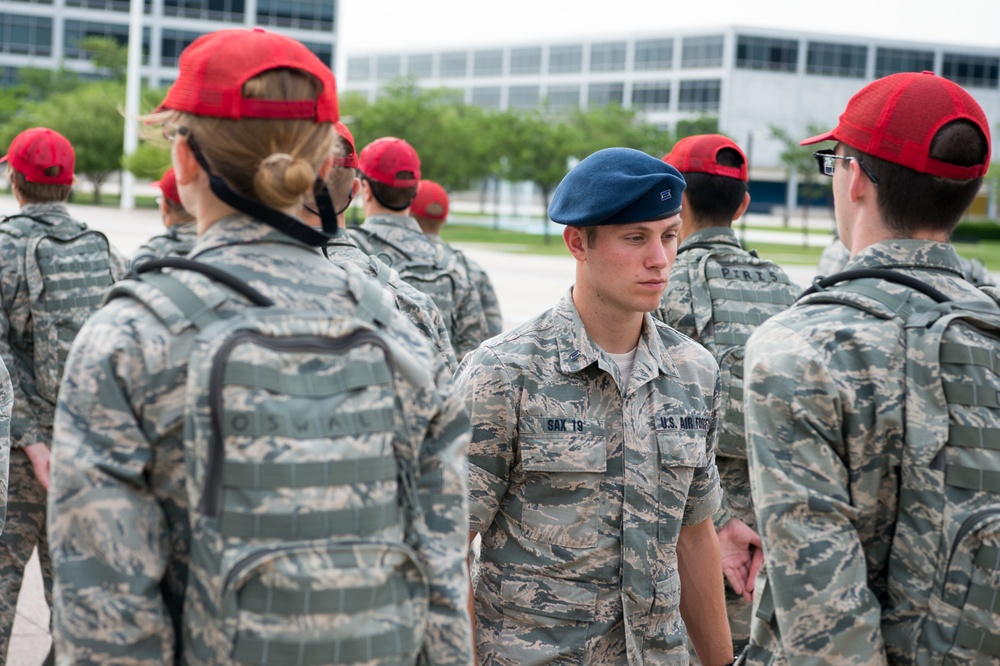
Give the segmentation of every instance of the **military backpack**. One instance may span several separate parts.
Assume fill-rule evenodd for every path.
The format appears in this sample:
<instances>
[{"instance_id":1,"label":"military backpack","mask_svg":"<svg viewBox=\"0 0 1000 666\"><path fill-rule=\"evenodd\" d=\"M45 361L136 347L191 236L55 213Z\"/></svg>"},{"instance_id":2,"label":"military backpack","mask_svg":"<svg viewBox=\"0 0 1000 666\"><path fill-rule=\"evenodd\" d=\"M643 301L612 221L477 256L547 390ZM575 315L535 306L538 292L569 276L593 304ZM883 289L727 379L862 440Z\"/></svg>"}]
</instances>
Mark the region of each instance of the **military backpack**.
<instances>
[{"instance_id":1,"label":"military backpack","mask_svg":"<svg viewBox=\"0 0 1000 666\"><path fill-rule=\"evenodd\" d=\"M100 305L107 291L115 281L112 269L110 244L104 234L79 223L54 225L41 218L19 214L4 219L0 226L0 232L25 241L25 275L28 287L33 330L32 342L33 348L32 358L37 394L55 405L65 363L72 343L85 322Z\"/></svg>"},{"instance_id":2,"label":"military backpack","mask_svg":"<svg viewBox=\"0 0 1000 666\"><path fill-rule=\"evenodd\" d=\"M455 256L447 251L442 245L435 245L435 254L432 260L422 257L415 257L397 245L373 233L362 226L351 227L352 235L363 251L378 258L395 270L401 279L433 299L446 323L451 340L457 337L457 289L456 276L459 270L459 265Z\"/></svg>"},{"instance_id":3,"label":"military backpack","mask_svg":"<svg viewBox=\"0 0 1000 666\"><path fill-rule=\"evenodd\" d=\"M422 519L415 481L419 446L410 440L400 395L431 378L409 353L380 330L393 315L377 282L351 272L350 290L358 306L352 315L283 309L230 274L197 261L167 257L138 265L136 280L125 280L112 294L136 297L186 339L187 371L184 414L185 477L191 534L191 567L185 602L183 648L188 664L413 664L421 661L429 611L429 580L418 556L414 524ZM199 272L212 297L201 297L163 267ZM220 314L216 306L235 292L255 305L235 314ZM142 282L168 298L152 299Z\"/></svg>"},{"instance_id":4,"label":"military backpack","mask_svg":"<svg viewBox=\"0 0 1000 666\"><path fill-rule=\"evenodd\" d=\"M681 248L678 253L699 249L709 250L689 264L689 280L696 328L699 338L718 361L722 381L723 417L719 423L718 453L729 457L747 459L743 407L743 367L746 342L757 327L769 318L790 306L801 291L778 266L751 253L747 254L738 248L715 243L690 243Z\"/></svg>"},{"instance_id":5,"label":"military backpack","mask_svg":"<svg viewBox=\"0 0 1000 666\"><path fill-rule=\"evenodd\" d=\"M805 292L804 302L831 302L853 306L880 318L900 321L905 342L905 433L901 462L897 521L888 563L888 597L883 609L883 631L890 660L896 663L929 664L995 664L1000 662L1000 400L1000 306L991 300L955 301L911 276L888 270L852 270L819 280L818 293ZM877 286L882 279L910 287L904 295L889 294Z\"/></svg>"}]
</instances>

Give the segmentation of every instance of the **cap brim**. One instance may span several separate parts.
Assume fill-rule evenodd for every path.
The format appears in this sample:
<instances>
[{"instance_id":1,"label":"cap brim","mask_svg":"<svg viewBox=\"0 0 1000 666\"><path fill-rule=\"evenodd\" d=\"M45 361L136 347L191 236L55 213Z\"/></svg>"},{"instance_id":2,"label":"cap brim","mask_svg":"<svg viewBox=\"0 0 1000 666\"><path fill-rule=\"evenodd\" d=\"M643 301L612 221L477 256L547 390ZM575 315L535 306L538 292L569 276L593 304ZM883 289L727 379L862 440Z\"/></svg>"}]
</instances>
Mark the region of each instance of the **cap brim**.
<instances>
[{"instance_id":1,"label":"cap brim","mask_svg":"<svg viewBox=\"0 0 1000 666\"><path fill-rule=\"evenodd\" d=\"M798 145L803 146L809 145L825 141L836 140L834 136L835 129L800 141Z\"/></svg>"},{"instance_id":2,"label":"cap brim","mask_svg":"<svg viewBox=\"0 0 1000 666\"><path fill-rule=\"evenodd\" d=\"M8 155L4 155L1 159L0 157L0 163L6 163L10 157L8 153Z\"/></svg>"}]
</instances>

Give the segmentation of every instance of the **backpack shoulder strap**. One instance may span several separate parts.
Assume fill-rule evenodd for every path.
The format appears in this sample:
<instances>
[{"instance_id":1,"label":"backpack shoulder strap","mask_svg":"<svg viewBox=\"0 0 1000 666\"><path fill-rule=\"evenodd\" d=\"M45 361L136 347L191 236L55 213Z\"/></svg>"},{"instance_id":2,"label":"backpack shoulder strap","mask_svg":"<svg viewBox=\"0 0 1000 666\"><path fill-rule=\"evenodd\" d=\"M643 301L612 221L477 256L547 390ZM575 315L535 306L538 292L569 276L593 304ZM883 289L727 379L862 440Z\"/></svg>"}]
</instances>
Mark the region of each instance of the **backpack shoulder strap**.
<instances>
[{"instance_id":1,"label":"backpack shoulder strap","mask_svg":"<svg viewBox=\"0 0 1000 666\"><path fill-rule=\"evenodd\" d=\"M817 279L795 300L811 303L835 303L849 305L883 318L898 318L905 321L917 310L909 294L902 296L888 293L872 284L855 281L872 279L887 281L907 287L928 297L936 303L949 303L952 299L924 281L899 272L887 269L859 269L839 273L826 277ZM855 298L843 298L838 294L851 294L861 296L867 301L875 301L879 306L875 308Z\"/></svg>"}]
</instances>

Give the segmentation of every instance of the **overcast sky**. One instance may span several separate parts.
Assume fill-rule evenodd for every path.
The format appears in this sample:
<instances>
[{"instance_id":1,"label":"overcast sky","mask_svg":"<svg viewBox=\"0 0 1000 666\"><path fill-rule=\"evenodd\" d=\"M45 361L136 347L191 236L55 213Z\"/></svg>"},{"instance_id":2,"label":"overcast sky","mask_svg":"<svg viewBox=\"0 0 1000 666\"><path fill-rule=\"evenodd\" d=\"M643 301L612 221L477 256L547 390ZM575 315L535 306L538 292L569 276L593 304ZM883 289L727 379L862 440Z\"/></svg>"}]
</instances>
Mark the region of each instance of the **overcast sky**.
<instances>
[{"instance_id":1,"label":"overcast sky","mask_svg":"<svg viewBox=\"0 0 1000 666\"><path fill-rule=\"evenodd\" d=\"M528 40L591 37L604 33L615 36L683 28L710 27L731 24L993 47L1000 46L1000 0L948 0L943 2L880 0L495 0L340 0L340 62L345 62L348 55L364 52L486 44L520 43Z\"/></svg>"}]
</instances>

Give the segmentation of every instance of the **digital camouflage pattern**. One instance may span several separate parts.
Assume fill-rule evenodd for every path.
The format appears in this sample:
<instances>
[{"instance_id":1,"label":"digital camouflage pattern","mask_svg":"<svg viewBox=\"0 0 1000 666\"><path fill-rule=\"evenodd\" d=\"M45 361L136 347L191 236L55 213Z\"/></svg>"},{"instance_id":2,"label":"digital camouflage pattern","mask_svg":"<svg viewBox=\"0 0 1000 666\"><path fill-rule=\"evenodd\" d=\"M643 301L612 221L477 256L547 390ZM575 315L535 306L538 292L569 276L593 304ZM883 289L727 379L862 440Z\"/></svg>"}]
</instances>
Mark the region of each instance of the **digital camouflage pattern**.
<instances>
[{"instance_id":1,"label":"digital camouflage pattern","mask_svg":"<svg viewBox=\"0 0 1000 666\"><path fill-rule=\"evenodd\" d=\"M7 506L10 456L11 452L10 441L10 423L13 399L13 392L10 378L5 364L0 359L0 535L3 532ZM0 602L3 603L3 599L10 599L5 596Z\"/></svg>"},{"instance_id":2,"label":"digital camouflage pattern","mask_svg":"<svg viewBox=\"0 0 1000 666\"><path fill-rule=\"evenodd\" d=\"M191 562L188 489L185 483L183 432L188 357L194 337L181 334L185 318L179 310L164 323L145 306L128 298L116 298L94 316L74 344L60 398L53 458L49 516L56 581L54 630L57 659L64 664L155 664L181 662L188 656L179 653L181 618ZM453 392L448 368L434 354L420 332L404 318L392 316L384 334L412 352L433 377L432 382L397 397L410 417L406 438L419 446L416 488L426 520L418 522L419 558L430 581L429 624L425 648L441 664L468 664L471 660L471 631L467 617L467 494L465 456L469 435L461 401ZM221 220L205 231L191 256L236 275L284 308L341 314L353 312L356 306L347 286L353 270L340 269L309 249L249 218L235 216ZM201 276L175 270L172 274L203 299L215 292ZM231 297L218 305L218 313L242 311L249 307L243 298ZM158 313L171 312L171 301L153 292Z\"/></svg>"},{"instance_id":3,"label":"digital camouflage pattern","mask_svg":"<svg viewBox=\"0 0 1000 666\"><path fill-rule=\"evenodd\" d=\"M718 365L707 351L646 314L628 389L621 395L618 365L590 340L568 292L556 307L512 331L484 343L461 363L456 382L472 418L473 442L470 447L470 529L482 535L481 570L476 592L477 648L480 664L687 664L686 632L679 610L680 589L676 545L681 527L705 521L718 508L720 491L714 453L719 395Z\"/></svg>"},{"instance_id":4,"label":"digital camouflage pattern","mask_svg":"<svg viewBox=\"0 0 1000 666\"><path fill-rule=\"evenodd\" d=\"M488 337L487 325L481 302L467 275L450 250L426 236L412 217L395 214L369 216L360 227L349 227L349 232L362 251L379 258L399 272L402 279L434 298L447 324L452 346L459 361ZM417 276L426 271L426 277ZM444 280L446 274L451 280Z\"/></svg>"},{"instance_id":5,"label":"digital camouflage pattern","mask_svg":"<svg viewBox=\"0 0 1000 666\"><path fill-rule=\"evenodd\" d=\"M346 232L342 232L325 246L324 252L332 262L340 266L353 265L370 274L392 292L397 309L417 327L431 342L434 348L452 371L457 367L457 360L450 341L448 330L440 311L431 298L400 278L398 273L380 261L363 252Z\"/></svg>"},{"instance_id":6,"label":"digital camouflage pattern","mask_svg":"<svg viewBox=\"0 0 1000 666\"><path fill-rule=\"evenodd\" d=\"M905 374L904 331L899 319L879 317L869 304L867 309L832 303L800 303L762 325L748 343L746 367L749 460L754 502L767 565L755 585L755 609L748 663L901 664L925 663L901 656L912 650L918 637L889 612L912 590L921 589L938 575L938 563L925 559L926 570L891 570L890 553L898 516L906 424ZM858 253L844 269L890 268L916 277L956 300L986 300L986 296L962 278L962 264L951 245L917 240L878 242ZM872 286L880 293L906 297L912 289L880 280ZM940 509L929 505L924 510L908 505L907 510L933 522ZM930 408L910 415L911 423L935 418ZM955 655L959 664L973 663ZM928 423L928 432L942 424Z\"/></svg>"},{"instance_id":7,"label":"digital camouflage pattern","mask_svg":"<svg viewBox=\"0 0 1000 666\"><path fill-rule=\"evenodd\" d=\"M68 313L78 311L64 321L73 323L85 317L90 308L96 309L101 289L93 290L94 284L107 285L127 272L127 261L110 246L86 240L80 259L88 264L88 269L61 273L55 286L37 270L39 254L60 261L76 257L60 252L59 244L41 237L49 234L69 237L86 230L86 225L73 219L62 202L23 205L21 212L0 223L0 297L3 309L0 319L0 355L9 372L13 401L10 429L10 447L16 449L35 444L51 445L55 395L70 341L58 335L76 330L73 324L63 333L56 324ZM45 518L46 505L45 490L38 482L25 453L13 454L10 475L10 492L19 494L8 507L6 526L0 538L0 591L7 602L0 602L0 660L5 657L14 620L14 609L24 570L33 549L37 545L46 591L51 587L51 569L49 565ZM53 300L65 299L66 307L61 309L51 302L43 304L40 294L43 284ZM81 310L76 307L77 299L94 304ZM37 327L35 317L40 313L48 320ZM46 593L46 600L51 609L51 595Z\"/></svg>"},{"instance_id":8,"label":"digital camouflage pattern","mask_svg":"<svg viewBox=\"0 0 1000 666\"><path fill-rule=\"evenodd\" d=\"M838 239L834 239L822 252L816 274L823 276L829 276L844 270L844 268L850 260L850 250ZM980 260L958 256L965 279L979 287L990 286L997 286L997 282Z\"/></svg>"},{"instance_id":9,"label":"digital camouflage pattern","mask_svg":"<svg viewBox=\"0 0 1000 666\"><path fill-rule=\"evenodd\" d=\"M734 231L726 226L700 229L687 237L680 245L660 307L654 314L663 321L706 347L719 362L722 380L722 412L717 461L723 493L722 505L713 518L716 529L722 528L733 516L751 527L755 526L745 448L742 370L743 348L751 333L767 318L787 308L801 291L779 266L758 257L743 249ZM750 604L734 592L727 581L725 586L727 609L735 652L739 652L749 639Z\"/></svg>"},{"instance_id":10,"label":"digital camouflage pattern","mask_svg":"<svg viewBox=\"0 0 1000 666\"><path fill-rule=\"evenodd\" d=\"M176 224L169 227L161 234L155 236L139 247L133 255L131 262L133 266L142 261L161 258L170 256L183 257L190 253L197 239L197 232L196 223L192 221Z\"/></svg>"}]
</instances>

